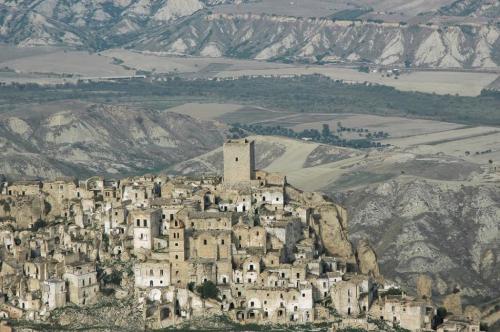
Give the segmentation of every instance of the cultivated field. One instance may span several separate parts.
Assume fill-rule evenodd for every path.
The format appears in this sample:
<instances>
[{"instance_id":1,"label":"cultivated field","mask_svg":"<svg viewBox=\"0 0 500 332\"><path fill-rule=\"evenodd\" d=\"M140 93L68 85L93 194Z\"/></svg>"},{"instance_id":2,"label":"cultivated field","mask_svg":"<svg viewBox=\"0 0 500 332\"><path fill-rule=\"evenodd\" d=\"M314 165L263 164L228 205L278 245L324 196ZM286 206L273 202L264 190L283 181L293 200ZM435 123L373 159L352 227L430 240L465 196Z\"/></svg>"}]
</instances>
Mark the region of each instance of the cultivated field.
<instances>
[{"instance_id":1,"label":"cultivated field","mask_svg":"<svg viewBox=\"0 0 500 332\"><path fill-rule=\"evenodd\" d=\"M436 10L442 6L452 3L454 0L437 0L433 1L411 0L357 0L353 1L345 0L330 1L326 0L263 0L243 4L231 5L224 5L216 7L213 11L227 13L247 13L249 12L258 14L263 13L280 15L295 16L322 17L331 15L342 10L360 8L372 8L376 11L383 11L401 13L410 16L416 15L420 13Z\"/></svg>"},{"instance_id":2,"label":"cultivated field","mask_svg":"<svg viewBox=\"0 0 500 332\"><path fill-rule=\"evenodd\" d=\"M491 73L418 71L400 75L398 79L378 73L363 73L354 68L349 68L330 65L321 66L295 65L253 60L241 60L224 58L182 57L164 54L147 54L121 49L111 49L98 54L76 51L68 51L54 48L30 49L0 46L0 68L8 67L17 73L0 73L0 82L9 82L51 84L75 81L70 77L53 77L54 74L91 78L134 75L139 70L161 74L172 74L187 78L236 78L244 76L274 76L281 77L320 74L349 83L370 83L391 86L402 91L415 91L442 94L456 94L466 96L478 96L481 90L493 84L499 75Z\"/></svg>"},{"instance_id":3,"label":"cultivated field","mask_svg":"<svg viewBox=\"0 0 500 332\"><path fill-rule=\"evenodd\" d=\"M287 127L297 131L302 131L308 129L322 130L323 124L328 124L331 130L336 131L340 122L343 127L354 128L363 128L373 132L382 131L390 134L390 139L383 141L392 144L397 141L403 148L412 144L414 136L424 140L424 134L445 132L464 127L464 125L438 121L389 116L381 116L362 114L309 113L293 113L233 104L211 104L190 103L168 109L170 111L186 114L199 119L208 120L216 119L229 124L235 123L256 124ZM473 129L482 132L482 129Z\"/></svg>"},{"instance_id":4,"label":"cultivated field","mask_svg":"<svg viewBox=\"0 0 500 332\"><path fill-rule=\"evenodd\" d=\"M140 70L153 71L157 73L197 74L204 77L233 78L245 76L279 76L302 75L322 74L334 79L341 80L352 83L371 83L391 86L402 91L415 91L442 94L457 94L465 96L477 96L485 88L497 79L499 75L487 73L428 71L419 71L401 75L397 80L393 77L387 77L379 73L363 73L354 68L336 67L332 65L318 66L294 65L252 60L242 60L223 58L181 57L153 54L146 54L120 49L113 49L100 53L105 57L121 59L126 66Z\"/></svg>"},{"instance_id":5,"label":"cultivated field","mask_svg":"<svg viewBox=\"0 0 500 332\"><path fill-rule=\"evenodd\" d=\"M169 111L187 115L196 118L203 120L213 120L224 115L228 113L235 112L243 108L245 106L234 104L218 104L214 103L208 104L192 103L188 103L176 107L170 108L166 111Z\"/></svg>"},{"instance_id":6,"label":"cultivated field","mask_svg":"<svg viewBox=\"0 0 500 332\"><path fill-rule=\"evenodd\" d=\"M393 177L402 175L423 177L435 181L464 181L488 166L491 159L495 164L500 160L500 128L492 127L473 127L438 121L357 114L314 114L294 113L230 104L186 104L168 111L177 111L205 120L215 119L228 123L236 122L288 127L298 131L309 129L321 129L326 122L332 130L336 130L338 122L349 128L365 128L372 132L382 131L390 134L390 138L381 141L393 147L380 150L363 151L326 146L322 144L266 135L265 141L284 147L285 152L271 161L265 170L285 173L290 183L304 190L317 190L339 186L349 188L387 180ZM342 133L344 138L356 138L354 134ZM256 136L255 140L262 140L261 136Z\"/></svg>"},{"instance_id":7,"label":"cultivated field","mask_svg":"<svg viewBox=\"0 0 500 332\"><path fill-rule=\"evenodd\" d=\"M370 115L348 114L327 114L317 116L324 118L316 120L316 115L309 116L301 115L293 119L297 124L290 127L298 132L307 129L316 129L321 130L323 124L328 123L331 129L336 130L338 122L341 122L342 126L350 128L365 128L372 132L377 131L383 131L389 133L390 137L406 137L428 133L444 131L462 127L462 125L437 121L405 118L401 117L387 117Z\"/></svg>"},{"instance_id":8,"label":"cultivated field","mask_svg":"<svg viewBox=\"0 0 500 332\"><path fill-rule=\"evenodd\" d=\"M22 56L10 57L4 59L0 55L0 68L7 67L22 73L32 73L61 74L76 75L86 77L97 77L131 75L135 74L133 70L128 70L118 65L112 63L112 59L87 52L58 50L51 52L39 54L31 50L16 48L11 48L10 51L14 54L19 54ZM23 57L24 52L29 52Z\"/></svg>"},{"instance_id":9,"label":"cultivated field","mask_svg":"<svg viewBox=\"0 0 500 332\"><path fill-rule=\"evenodd\" d=\"M400 75L399 78L383 76L379 73L364 73L360 72L356 69L342 68L330 66L296 66L287 68L267 69L239 70L233 70L229 69L221 72L215 76L222 78L229 78L247 76L279 76L302 75L321 74L336 80L341 80L350 83L370 83L391 86L402 91L414 91L441 94L456 94L464 96L476 96L480 94L481 90L485 88L498 78L498 74L463 72L450 72L420 71Z\"/></svg>"},{"instance_id":10,"label":"cultivated field","mask_svg":"<svg viewBox=\"0 0 500 332\"><path fill-rule=\"evenodd\" d=\"M4 62L6 61L18 59L26 57L30 57L40 55L49 54L57 52L62 50L60 48L50 47L30 47L22 48L10 45L0 44L0 62Z\"/></svg>"},{"instance_id":11,"label":"cultivated field","mask_svg":"<svg viewBox=\"0 0 500 332\"><path fill-rule=\"evenodd\" d=\"M232 70L272 69L281 68L287 68L292 67L291 65L261 61L232 59L226 58L192 57L187 57L177 56L170 54L159 54L143 53L120 49L109 49L100 54L109 58L116 58L122 60L126 66L141 70L150 71L157 73L207 73L213 75L228 68ZM218 67L214 65L223 65Z\"/></svg>"},{"instance_id":12,"label":"cultivated field","mask_svg":"<svg viewBox=\"0 0 500 332\"><path fill-rule=\"evenodd\" d=\"M393 138L384 140L384 143L388 143L401 148L405 148L417 153L436 154L440 154L462 158L465 160L482 164L487 164L489 160L496 161L500 160L500 128L492 127L473 127L471 128L463 128L435 133L418 135L402 138Z\"/></svg>"}]
</instances>

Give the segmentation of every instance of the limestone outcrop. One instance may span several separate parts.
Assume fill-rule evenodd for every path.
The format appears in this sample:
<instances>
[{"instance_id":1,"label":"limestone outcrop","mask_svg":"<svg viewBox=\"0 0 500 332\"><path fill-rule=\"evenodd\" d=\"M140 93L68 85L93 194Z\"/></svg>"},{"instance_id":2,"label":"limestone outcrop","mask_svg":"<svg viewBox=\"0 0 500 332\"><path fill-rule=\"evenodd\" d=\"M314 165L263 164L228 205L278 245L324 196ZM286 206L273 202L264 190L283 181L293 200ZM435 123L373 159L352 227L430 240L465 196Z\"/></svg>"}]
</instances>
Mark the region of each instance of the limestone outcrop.
<instances>
[{"instance_id":1,"label":"limestone outcrop","mask_svg":"<svg viewBox=\"0 0 500 332\"><path fill-rule=\"evenodd\" d=\"M472 305L469 305L465 307L464 312L464 316L474 321L480 321L482 316L481 312L477 307Z\"/></svg>"},{"instance_id":2,"label":"limestone outcrop","mask_svg":"<svg viewBox=\"0 0 500 332\"><path fill-rule=\"evenodd\" d=\"M371 275L376 278L380 276L380 273L376 254L370 244L368 240L363 239L358 242L356 250L356 258L360 272L363 274Z\"/></svg>"},{"instance_id":3,"label":"limestone outcrop","mask_svg":"<svg viewBox=\"0 0 500 332\"><path fill-rule=\"evenodd\" d=\"M346 220L346 214L344 209L337 205L326 205L315 210L315 225L317 226L323 247L328 254L348 258L353 257L353 251L352 246L348 239L348 233L345 226Z\"/></svg>"},{"instance_id":4,"label":"limestone outcrop","mask_svg":"<svg viewBox=\"0 0 500 332\"><path fill-rule=\"evenodd\" d=\"M427 275L423 274L418 276L416 283L417 293L418 297L422 298L429 299L432 297L432 278Z\"/></svg>"},{"instance_id":5,"label":"limestone outcrop","mask_svg":"<svg viewBox=\"0 0 500 332\"><path fill-rule=\"evenodd\" d=\"M462 313L462 305L460 292L454 292L454 293L447 295L443 300L443 307L446 308L447 312L456 315L461 315Z\"/></svg>"},{"instance_id":6,"label":"limestone outcrop","mask_svg":"<svg viewBox=\"0 0 500 332\"><path fill-rule=\"evenodd\" d=\"M285 186L285 194L289 200L295 201L305 207L312 208L312 214L311 225L315 230L318 235L319 233L321 247L330 255L336 255L354 261L354 254L352 246L348 238L347 219L347 211L342 206L335 204L327 197L324 194L316 192L303 192L291 186Z\"/></svg>"}]
</instances>

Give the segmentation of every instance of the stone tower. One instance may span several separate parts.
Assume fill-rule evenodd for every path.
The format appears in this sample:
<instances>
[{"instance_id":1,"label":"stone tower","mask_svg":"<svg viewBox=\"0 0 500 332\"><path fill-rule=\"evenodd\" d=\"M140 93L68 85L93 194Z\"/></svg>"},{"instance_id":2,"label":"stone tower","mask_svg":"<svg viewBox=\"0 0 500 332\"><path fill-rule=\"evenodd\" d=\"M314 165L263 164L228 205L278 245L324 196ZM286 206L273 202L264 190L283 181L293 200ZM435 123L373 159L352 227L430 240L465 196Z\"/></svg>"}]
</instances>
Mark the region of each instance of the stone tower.
<instances>
[{"instance_id":1,"label":"stone tower","mask_svg":"<svg viewBox=\"0 0 500 332\"><path fill-rule=\"evenodd\" d=\"M169 254L170 262L177 262L185 260L185 227L183 222L176 219L172 221L171 220L168 232L169 240Z\"/></svg>"},{"instance_id":2,"label":"stone tower","mask_svg":"<svg viewBox=\"0 0 500 332\"><path fill-rule=\"evenodd\" d=\"M247 139L240 139L238 140L230 140L226 141L223 147L224 163L224 183L229 186L242 185L248 184L254 178L255 168L254 145L254 141L250 141Z\"/></svg>"}]
</instances>

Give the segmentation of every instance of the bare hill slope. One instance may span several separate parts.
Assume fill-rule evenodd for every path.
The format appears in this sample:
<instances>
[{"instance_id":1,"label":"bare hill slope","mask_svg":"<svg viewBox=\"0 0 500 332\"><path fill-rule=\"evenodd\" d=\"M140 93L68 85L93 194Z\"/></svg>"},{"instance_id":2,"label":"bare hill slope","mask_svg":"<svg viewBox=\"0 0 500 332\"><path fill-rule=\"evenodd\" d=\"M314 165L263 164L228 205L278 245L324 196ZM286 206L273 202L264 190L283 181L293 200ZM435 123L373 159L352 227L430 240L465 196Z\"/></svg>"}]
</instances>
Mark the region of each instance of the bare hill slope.
<instances>
[{"instance_id":1,"label":"bare hill slope","mask_svg":"<svg viewBox=\"0 0 500 332\"><path fill-rule=\"evenodd\" d=\"M2 157L0 163L0 173L15 176L85 175L91 173L112 175L142 172L162 168L213 149L223 143L223 131L211 122L200 121L185 115L169 112L163 112L120 106L84 105L80 109L72 108L67 111L63 107L40 114L41 110L15 114L4 114L0 116L0 146L2 150Z\"/></svg>"}]
</instances>

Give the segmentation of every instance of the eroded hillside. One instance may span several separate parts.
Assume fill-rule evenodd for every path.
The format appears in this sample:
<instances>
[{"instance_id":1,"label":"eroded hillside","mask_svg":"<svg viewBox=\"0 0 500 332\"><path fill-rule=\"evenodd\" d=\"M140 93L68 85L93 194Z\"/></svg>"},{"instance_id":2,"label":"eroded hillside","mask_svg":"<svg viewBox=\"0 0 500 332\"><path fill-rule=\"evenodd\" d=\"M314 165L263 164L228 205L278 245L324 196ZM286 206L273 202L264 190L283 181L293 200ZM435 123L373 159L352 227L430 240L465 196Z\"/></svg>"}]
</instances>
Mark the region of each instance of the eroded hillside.
<instances>
[{"instance_id":1,"label":"eroded hillside","mask_svg":"<svg viewBox=\"0 0 500 332\"><path fill-rule=\"evenodd\" d=\"M462 27L458 26L443 27L428 25L410 26L406 25L370 23L282 17L275 17L264 15L240 15L214 14L207 16L197 16L185 24L180 24L175 29L165 28L139 38L129 45L131 47L149 51L218 57L223 56L264 60L304 60L329 62L341 59L354 62L364 61L385 65L399 65L448 68L457 67L496 67L498 60L495 51L500 34L500 30L495 26Z\"/></svg>"},{"instance_id":2,"label":"eroded hillside","mask_svg":"<svg viewBox=\"0 0 500 332\"><path fill-rule=\"evenodd\" d=\"M400 178L346 193L343 202L349 211L350 230L354 239L368 238L375 246L383 273L390 278L412 285L421 272L432 274L434 295L450 294L456 286L461 289L463 295L473 298L494 298L500 296L495 285L499 282L500 268L498 261L498 220L500 216L500 208L497 184L479 186L460 184L453 185L420 179L404 179Z\"/></svg>"},{"instance_id":3,"label":"eroded hillside","mask_svg":"<svg viewBox=\"0 0 500 332\"><path fill-rule=\"evenodd\" d=\"M343 62L350 63L367 63L413 67L462 68L497 68L500 62L499 47L500 33L498 22L481 20L477 22L442 22L435 12L429 19L414 20L409 18L400 22L373 18L339 19L328 17L309 17L274 15L255 13L222 13L214 10L221 4L234 3L229 0L212 1L190 0L120 1L90 2L52 0L48 1L0 1L0 41L22 46L41 46L54 45L93 50L101 50L113 47L124 47L140 51L157 52L164 54L191 55L210 57L226 57L278 61L303 61L315 63ZM497 16L498 7L481 1L459 1L442 8L439 15L478 16L486 19Z\"/></svg>"},{"instance_id":4,"label":"eroded hillside","mask_svg":"<svg viewBox=\"0 0 500 332\"><path fill-rule=\"evenodd\" d=\"M5 114L0 117L0 146L2 150L2 157L0 161L0 173L17 177L22 176L48 177L63 175L85 175L92 172L111 175L143 172L147 170L161 169L172 164L206 152L222 144L224 136L222 130L210 122L200 121L187 116L169 112L162 112L122 106L85 105L79 109L65 110L57 109L41 117L36 111L26 115Z\"/></svg>"}]
</instances>

